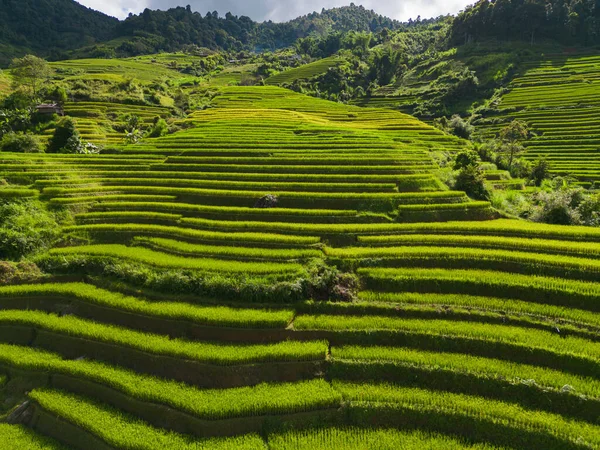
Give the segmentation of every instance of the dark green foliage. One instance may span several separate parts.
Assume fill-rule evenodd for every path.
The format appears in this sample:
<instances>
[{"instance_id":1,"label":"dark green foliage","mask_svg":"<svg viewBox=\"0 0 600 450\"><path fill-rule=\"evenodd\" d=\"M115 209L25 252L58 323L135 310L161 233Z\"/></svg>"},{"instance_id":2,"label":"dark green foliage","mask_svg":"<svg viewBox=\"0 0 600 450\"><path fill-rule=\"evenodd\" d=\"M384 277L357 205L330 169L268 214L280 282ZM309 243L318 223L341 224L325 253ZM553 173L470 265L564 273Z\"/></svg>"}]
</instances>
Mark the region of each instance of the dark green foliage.
<instances>
[{"instance_id":1,"label":"dark green foliage","mask_svg":"<svg viewBox=\"0 0 600 450\"><path fill-rule=\"evenodd\" d=\"M128 114L123 117L124 129L124 131L128 132L132 132L139 129L141 124L141 120L140 117L134 114Z\"/></svg>"},{"instance_id":2,"label":"dark green foliage","mask_svg":"<svg viewBox=\"0 0 600 450\"><path fill-rule=\"evenodd\" d=\"M492 2L488 0L480 0L474 5L466 8L464 12L458 15L452 26L451 39L454 44L462 44L474 41L480 41L492 38L504 41L509 40L522 40L532 44L541 39L553 39L567 45L576 44L586 46L600 43L600 27L598 2L594 0L532 0L528 1L498 0Z\"/></svg>"},{"instance_id":3,"label":"dark green foliage","mask_svg":"<svg viewBox=\"0 0 600 450\"><path fill-rule=\"evenodd\" d=\"M528 139L529 135L529 130L526 124L517 120L513 120L510 124L501 129L499 133L499 141L495 145L495 151L499 154L507 168L514 176L525 176L529 170L529 167L518 168L514 168L513 164L517 162L519 155L525 151L522 142Z\"/></svg>"},{"instance_id":4,"label":"dark green foliage","mask_svg":"<svg viewBox=\"0 0 600 450\"><path fill-rule=\"evenodd\" d=\"M293 303L308 298L317 300L350 301L355 300L358 287L358 279L355 274L341 272L337 268L328 266L321 260L308 265L307 272L296 279L282 281L272 277L260 277L244 274L222 274L180 269L158 269L143 264L115 259L110 257L79 255L72 255L68 257L45 255L35 261L46 272L57 274L74 274L97 275L143 288L165 293L193 295L205 298L234 298L243 302L276 303Z\"/></svg>"},{"instance_id":5,"label":"dark green foliage","mask_svg":"<svg viewBox=\"0 0 600 450\"><path fill-rule=\"evenodd\" d=\"M297 39L315 35L332 37L321 50L334 53L339 49L339 34L352 31L371 33L397 29L405 25L360 6L352 5L309 14L285 23L264 22L258 23L245 16L238 17L230 13L221 18L216 11L205 15L194 12L188 7L178 7L163 11L144 10L140 15L132 15L122 22L103 14L86 8L71 0L4 0L0 9L0 43L8 45L0 54L0 65L8 65L12 57L31 52L53 59L66 59L73 50L80 57L110 58L186 49L197 49L199 54L206 56L204 49L264 51L293 45ZM358 48L364 48L370 44L365 38L356 43Z\"/></svg>"},{"instance_id":6,"label":"dark green foliage","mask_svg":"<svg viewBox=\"0 0 600 450\"><path fill-rule=\"evenodd\" d=\"M371 78L376 80L378 84L384 86L392 83L403 61L403 56L401 52L395 51L390 47L386 47L384 50L375 52L371 65L372 74Z\"/></svg>"},{"instance_id":7,"label":"dark green foliage","mask_svg":"<svg viewBox=\"0 0 600 450\"><path fill-rule=\"evenodd\" d=\"M166 135L169 130L168 126L165 120L161 118L156 118L154 125L150 129L147 136L153 138L161 137Z\"/></svg>"},{"instance_id":8,"label":"dark green foliage","mask_svg":"<svg viewBox=\"0 0 600 450\"><path fill-rule=\"evenodd\" d=\"M466 121L459 115L455 114L449 119L442 117L434 121L434 125L439 128L446 132L465 139L469 139L474 131L474 127L467 121Z\"/></svg>"},{"instance_id":9,"label":"dark green foliage","mask_svg":"<svg viewBox=\"0 0 600 450\"><path fill-rule=\"evenodd\" d=\"M2 103L2 107L6 113L8 109L9 110L30 110L35 106L35 102L25 93L21 91L12 91L7 97L3 99Z\"/></svg>"},{"instance_id":10,"label":"dark green foliage","mask_svg":"<svg viewBox=\"0 0 600 450\"><path fill-rule=\"evenodd\" d=\"M38 54L54 58L60 58L69 50L111 38L118 20L87 8L72 0L3 0L0 5L0 42L9 46L7 50L0 52L0 65L7 66L13 56L20 56L27 52L22 50L26 48ZM15 48L11 53L10 47Z\"/></svg>"},{"instance_id":11,"label":"dark green foliage","mask_svg":"<svg viewBox=\"0 0 600 450\"><path fill-rule=\"evenodd\" d=\"M38 153L43 152L42 146L39 140L35 135L11 132L4 135L0 141L0 151L6 152L25 153Z\"/></svg>"},{"instance_id":12,"label":"dark green foliage","mask_svg":"<svg viewBox=\"0 0 600 450\"><path fill-rule=\"evenodd\" d=\"M342 272L336 268L328 266L320 260L308 268L309 276L305 281L305 290L307 297L316 300L344 301L348 302L356 299L356 296L359 285L359 279L354 273Z\"/></svg>"},{"instance_id":13,"label":"dark green foliage","mask_svg":"<svg viewBox=\"0 0 600 450\"><path fill-rule=\"evenodd\" d=\"M27 131L32 124L32 111L30 108L16 109L10 109L9 108L0 110L0 137L7 133L22 132Z\"/></svg>"},{"instance_id":14,"label":"dark green foliage","mask_svg":"<svg viewBox=\"0 0 600 450\"><path fill-rule=\"evenodd\" d=\"M66 118L57 124L54 135L50 142L48 146L47 153L61 153L65 147L67 147L70 142L69 141L71 138L71 144L73 143L72 138L78 136L79 133L77 131L73 120L69 118Z\"/></svg>"},{"instance_id":15,"label":"dark green foliage","mask_svg":"<svg viewBox=\"0 0 600 450\"><path fill-rule=\"evenodd\" d=\"M538 193L533 197L537 207L530 218L532 220L551 224L566 225L570 225L578 223L579 219L578 213L574 207L577 202L575 198L576 193L569 189L561 189L551 192L547 192L543 191Z\"/></svg>"},{"instance_id":16,"label":"dark green foliage","mask_svg":"<svg viewBox=\"0 0 600 450\"><path fill-rule=\"evenodd\" d=\"M526 124L518 120L513 120L512 122L501 130L499 134L500 139L504 142L512 143L519 142L526 140L529 136L529 130Z\"/></svg>"},{"instance_id":17,"label":"dark green foliage","mask_svg":"<svg viewBox=\"0 0 600 450\"><path fill-rule=\"evenodd\" d=\"M471 165L475 166L479 163L480 159L479 155L475 151L471 150L466 150L457 154L455 160L454 166L454 170L459 170Z\"/></svg>"},{"instance_id":18,"label":"dark green foliage","mask_svg":"<svg viewBox=\"0 0 600 450\"><path fill-rule=\"evenodd\" d=\"M61 149L61 153L72 154L81 154L86 153L86 145L82 140L78 132L69 137L64 147Z\"/></svg>"},{"instance_id":19,"label":"dark green foliage","mask_svg":"<svg viewBox=\"0 0 600 450\"><path fill-rule=\"evenodd\" d=\"M464 191L472 198L478 200L488 200L490 195L485 185L485 180L483 171L475 165L468 165L460 170L459 174L457 176L454 188L457 190Z\"/></svg>"},{"instance_id":20,"label":"dark green foliage","mask_svg":"<svg viewBox=\"0 0 600 450\"><path fill-rule=\"evenodd\" d=\"M54 85L49 88L45 94L45 98L54 102L62 104L68 100L68 96L65 87L56 85Z\"/></svg>"},{"instance_id":21,"label":"dark green foliage","mask_svg":"<svg viewBox=\"0 0 600 450\"><path fill-rule=\"evenodd\" d=\"M543 183L544 190L537 192L532 198L532 212L529 218L534 221L562 225L579 225L596 226L600 225L600 195L596 193L590 193L580 187L572 187L567 180L558 177L550 182L547 181Z\"/></svg>"},{"instance_id":22,"label":"dark green foliage","mask_svg":"<svg viewBox=\"0 0 600 450\"><path fill-rule=\"evenodd\" d=\"M115 49L118 55L134 55L155 52L159 50L179 50L185 45L194 45L211 49L236 50L246 49L255 50L271 50L292 45L296 40L310 35L331 36L324 41L321 50L331 55L340 49L340 33L352 31L377 32L385 28L396 29L401 26L400 22L381 16L360 6L352 6L324 10L320 13L313 13L285 23L264 22L258 23L245 16L236 16L230 13L220 18L217 12L209 13L204 16L184 7L173 8L166 11L154 11L147 9L141 14L131 16L117 26L117 35L130 38ZM311 49L311 42L309 41L303 45Z\"/></svg>"},{"instance_id":23,"label":"dark green foliage","mask_svg":"<svg viewBox=\"0 0 600 450\"><path fill-rule=\"evenodd\" d=\"M530 178L536 186L540 187L546 178L548 178L550 166L547 159L543 158L537 160L531 169L531 173Z\"/></svg>"}]
</instances>

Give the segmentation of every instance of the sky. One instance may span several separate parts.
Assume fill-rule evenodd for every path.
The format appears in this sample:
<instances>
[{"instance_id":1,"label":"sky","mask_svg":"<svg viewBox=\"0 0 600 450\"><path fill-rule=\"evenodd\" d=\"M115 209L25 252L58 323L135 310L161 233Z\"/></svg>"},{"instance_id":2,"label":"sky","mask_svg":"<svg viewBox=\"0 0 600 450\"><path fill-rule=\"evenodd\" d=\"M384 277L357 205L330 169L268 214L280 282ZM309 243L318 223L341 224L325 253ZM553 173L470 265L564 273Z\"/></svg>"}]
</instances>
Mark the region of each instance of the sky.
<instances>
[{"instance_id":1,"label":"sky","mask_svg":"<svg viewBox=\"0 0 600 450\"><path fill-rule=\"evenodd\" d=\"M130 13L138 14L146 8L163 10L171 7L191 5L192 10L205 14L210 11L218 11L223 17L228 11L237 16L244 15L257 21L272 20L278 22L289 20L314 11L319 11L323 8L329 8L349 5L351 1L358 5L362 4L365 8L374 10L380 14L402 21L417 17L428 18L446 14L454 14L463 9L466 5L476 2L474 0L328 0L108 0L77 0L81 4L113 16L123 19Z\"/></svg>"}]
</instances>

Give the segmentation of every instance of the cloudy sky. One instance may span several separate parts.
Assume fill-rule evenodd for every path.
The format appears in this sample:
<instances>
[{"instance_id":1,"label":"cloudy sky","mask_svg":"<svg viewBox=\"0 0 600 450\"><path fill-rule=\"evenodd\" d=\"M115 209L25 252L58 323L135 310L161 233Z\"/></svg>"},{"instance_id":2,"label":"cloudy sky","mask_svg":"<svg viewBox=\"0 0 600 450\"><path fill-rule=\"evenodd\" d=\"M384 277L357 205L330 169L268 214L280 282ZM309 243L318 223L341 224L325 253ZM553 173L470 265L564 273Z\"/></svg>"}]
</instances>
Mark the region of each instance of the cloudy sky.
<instances>
[{"instance_id":1,"label":"cloudy sky","mask_svg":"<svg viewBox=\"0 0 600 450\"><path fill-rule=\"evenodd\" d=\"M110 15L121 18L125 17L130 13L140 13L144 8L157 9L166 9L170 7L191 5L192 9L203 14L207 12L216 10L223 15L228 12L238 15L246 15L257 21L267 20L284 21L315 11L320 11L323 7L328 8L347 5L353 0L111 0L77 0L82 4ZM360 4L383 15L404 21L419 15L424 18L433 17L443 14L455 13L476 0L354 0L355 4Z\"/></svg>"}]
</instances>

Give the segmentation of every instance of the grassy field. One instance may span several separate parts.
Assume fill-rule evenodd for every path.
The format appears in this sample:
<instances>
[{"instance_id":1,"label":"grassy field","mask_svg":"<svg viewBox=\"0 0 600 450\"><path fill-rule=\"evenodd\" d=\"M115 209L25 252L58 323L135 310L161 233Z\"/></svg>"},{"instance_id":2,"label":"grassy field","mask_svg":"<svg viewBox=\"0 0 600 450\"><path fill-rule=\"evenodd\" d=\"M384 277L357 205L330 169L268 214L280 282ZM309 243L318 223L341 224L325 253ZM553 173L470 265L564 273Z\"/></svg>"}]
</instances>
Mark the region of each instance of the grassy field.
<instances>
[{"instance_id":1,"label":"grassy field","mask_svg":"<svg viewBox=\"0 0 600 450\"><path fill-rule=\"evenodd\" d=\"M0 201L23 205L34 201L60 216L59 237L51 249L29 255L44 274L0 286L0 423L0 448L86 448L305 449L591 449L600 447L600 283L600 231L596 228L545 225L500 217L488 202L476 202L442 183L433 152L452 153L471 145L398 111L350 106L316 99L273 86L255 87L227 86L243 72L223 71L209 108L177 118L178 132L127 145L107 127L129 110L148 120L171 113L169 108L104 101L68 103L67 108L83 131L106 142L99 155L0 154ZM56 67L80 77L123 78L141 71L140 83L173 75L172 61L187 63L183 55L166 54L109 63L94 61L56 63ZM14 411L28 399L23 418Z\"/></svg>"}]
</instances>

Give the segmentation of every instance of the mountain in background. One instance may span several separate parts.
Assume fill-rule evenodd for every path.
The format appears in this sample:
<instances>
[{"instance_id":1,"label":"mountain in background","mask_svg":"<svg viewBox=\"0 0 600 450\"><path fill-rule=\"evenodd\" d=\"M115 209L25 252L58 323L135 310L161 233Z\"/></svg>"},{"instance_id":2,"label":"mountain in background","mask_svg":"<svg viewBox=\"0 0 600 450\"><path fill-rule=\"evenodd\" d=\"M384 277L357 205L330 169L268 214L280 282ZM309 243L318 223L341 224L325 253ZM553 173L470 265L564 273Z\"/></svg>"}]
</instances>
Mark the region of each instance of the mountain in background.
<instances>
[{"instance_id":1,"label":"mountain in background","mask_svg":"<svg viewBox=\"0 0 600 450\"><path fill-rule=\"evenodd\" d=\"M236 16L228 12L223 18L215 12L204 15L193 11L188 7L176 7L165 11L145 9L140 15L132 15L122 21L85 7L72 0L0 0L0 64L7 65L11 58L30 52L52 59L62 59L74 56L81 57L101 57L132 56L160 51L173 51L191 45L217 50L272 50L291 45L298 39L311 35L322 36L332 32L365 31L377 32L385 28L398 29L401 23L378 14L361 6L352 5L306 15L285 23L264 22L258 23L245 16Z\"/></svg>"},{"instance_id":2,"label":"mountain in background","mask_svg":"<svg viewBox=\"0 0 600 450\"><path fill-rule=\"evenodd\" d=\"M72 0L0 0L0 62L5 63L15 56L19 56L27 52L33 52L54 59L61 58L68 51L78 47L89 45L112 38L119 21L102 13L90 9Z\"/></svg>"},{"instance_id":3,"label":"mountain in background","mask_svg":"<svg viewBox=\"0 0 600 450\"><path fill-rule=\"evenodd\" d=\"M367 31L377 32L384 28L395 29L401 26L401 23L380 15L363 7L353 5L310 14L285 23L275 23L271 21L258 23L246 16L238 16L228 13L221 18L216 11L205 15L193 11L188 7L178 7L163 11L146 9L140 14L131 16L117 26L116 35L122 42L108 43L108 51L114 50L117 56L144 54L162 50L167 51L178 50L187 45L194 45L215 50L273 50L291 45L298 39L312 35L322 36L332 32ZM102 48L98 47L98 53L102 55Z\"/></svg>"},{"instance_id":4,"label":"mountain in background","mask_svg":"<svg viewBox=\"0 0 600 450\"><path fill-rule=\"evenodd\" d=\"M194 48L206 48L217 51L254 51L275 50L292 45L299 39L309 36L319 38L335 33L397 31L413 30L415 25L433 21L402 23L380 15L361 6L352 5L312 13L284 23L265 22L259 23L246 16L238 16L228 13L223 18L216 12L204 14L192 11L190 7L178 7L164 11L147 9L122 21L85 7L72 0L0 0L0 66L7 66L12 57L31 52L52 60L91 57L123 57ZM591 46L600 44L600 0L480 0L455 17L448 17L451 27L447 40L450 46L487 41L509 42L522 41L532 44L545 39L572 46Z\"/></svg>"}]
</instances>

